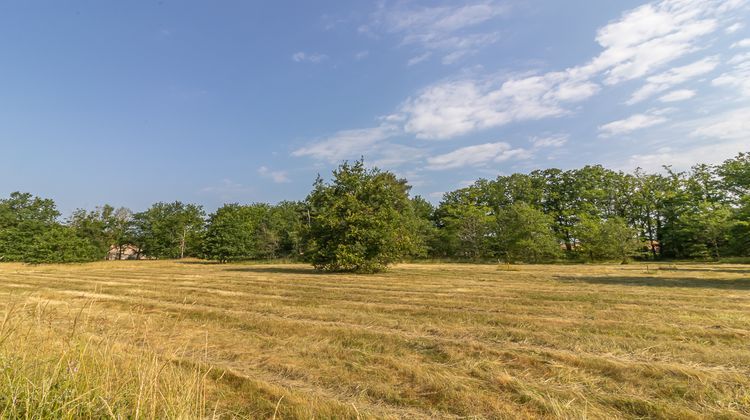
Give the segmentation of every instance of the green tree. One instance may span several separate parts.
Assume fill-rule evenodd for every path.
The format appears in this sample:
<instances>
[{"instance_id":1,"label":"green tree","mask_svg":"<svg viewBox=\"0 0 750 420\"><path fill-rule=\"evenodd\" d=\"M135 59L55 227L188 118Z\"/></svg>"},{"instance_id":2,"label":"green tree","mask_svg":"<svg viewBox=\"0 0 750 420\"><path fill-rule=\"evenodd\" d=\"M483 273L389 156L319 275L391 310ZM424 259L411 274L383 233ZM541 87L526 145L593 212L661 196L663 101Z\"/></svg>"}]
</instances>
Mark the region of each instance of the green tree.
<instances>
[{"instance_id":1,"label":"green tree","mask_svg":"<svg viewBox=\"0 0 750 420\"><path fill-rule=\"evenodd\" d=\"M432 256L436 256L440 247L437 227L435 225L435 207L421 196L416 196L411 199L412 210L416 219L415 221L416 233L420 239L418 242L422 245L421 249L417 252L416 256L421 257Z\"/></svg>"},{"instance_id":2,"label":"green tree","mask_svg":"<svg viewBox=\"0 0 750 420\"><path fill-rule=\"evenodd\" d=\"M554 233L552 219L539 210L523 202L517 202L501 210L497 215L493 242L497 255L509 263L520 261L535 263L557 259L561 252L561 245Z\"/></svg>"},{"instance_id":3,"label":"green tree","mask_svg":"<svg viewBox=\"0 0 750 420\"><path fill-rule=\"evenodd\" d=\"M143 253L149 257L160 258L182 258L186 256L199 256L201 249L201 242L204 225L204 212L201 206L190 204L184 204L180 202L164 203L153 204L148 210L134 215L134 236Z\"/></svg>"},{"instance_id":4,"label":"green tree","mask_svg":"<svg viewBox=\"0 0 750 420\"><path fill-rule=\"evenodd\" d=\"M609 260L618 259L624 263L637 254L641 246L636 229L629 227L621 217L614 217L604 220L595 217L587 216L582 219L576 229L576 236L579 242L578 252L583 254L592 261Z\"/></svg>"},{"instance_id":5,"label":"green tree","mask_svg":"<svg viewBox=\"0 0 750 420\"><path fill-rule=\"evenodd\" d=\"M255 234L260 221L260 216L252 207L235 204L226 204L209 216L203 244L203 251L206 258L225 263L231 261L244 260L256 258L258 253Z\"/></svg>"},{"instance_id":6,"label":"green tree","mask_svg":"<svg viewBox=\"0 0 750 420\"><path fill-rule=\"evenodd\" d=\"M735 158L727 160L717 167L717 173L721 178L722 186L724 190L734 195L739 200L750 194L750 152L738 153Z\"/></svg>"},{"instance_id":7,"label":"green tree","mask_svg":"<svg viewBox=\"0 0 750 420\"><path fill-rule=\"evenodd\" d=\"M270 226L278 237L277 241L278 245L275 253L279 256L287 258L298 258L302 256L304 252L304 246L302 238L307 217L307 208L305 203L294 201L283 201L272 207L270 214Z\"/></svg>"},{"instance_id":8,"label":"green tree","mask_svg":"<svg viewBox=\"0 0 750 420\"><path fill-rule=\"evenodd\" d=\"M60 215L53 200L35 197L28 193L13 192L8 199L0 200L0 261L18 261L32 263L51 263L91 261L100 258L100 251L94 242L78 236L73 228L61 225L57 220Z\"/></svg>"},{"instance_id":9,"label":"green tree","mask_svg":"<svg viewBox=\"0 0 750 420\"><path fill-rule=\"evenodd\" d=\"M57 210L53 200L36 197L28 193L13 192L7 199L0 200L0 261L26 261L36 248L45 232L51 229L57 224L56 220L60 214Z\"/></svg>"},{"instance_id":10,"label":"green tree","mask_svg":"<svg viewBox=\"0 0 750 420\"><path fill-rule=\"evenodd\" d=\"M130 227L132 213L127 208L120 208L116 209L108 204L95 209L94 211L88 211L81 209L75 210L68 220L67 225L71 227L79 237L92 243L96 248L97 259L102 259L107 255L111 247L115 247L121 255L123 246L132 241Z\"/></svg>"},{"instance_id":11,"label":"green tree","mask_svg":"<svg viewBox=\"0 0 750 420\"><path fill-rule=\"evenodd\" d=\"M722 254L722 249L729 243L729 236L733 229L735 223L732 219L733 213L732 209L728 205L719 203L712 203L705 201L698 204L695 210L683 216L683 223L690 241L694 247L693 256L709 256L717 260L721 258Z\"/></svg>"},{"instance_id":12,"label":"green tree","mask_svg":"<svg viewBox=\"0 0 750 420\"><path fill-rule=\"evenodd\" d=\"M332 271L375 272L385 270L388 265L415 254L419 249L418 238L414 231L415 218L408 194L409 186L390 172L382 172L376 168L366 169L362 160L352 164L344 163L334 170L332 183L325 183L319 176L307 200L310 212L309 223L306 233L307 250L305 256L317 269Z\"/></svg>"},{"instance_id":13,"label":"green tree","mask_svg":"<svg viewBox=\"0 0 750 420\"><path fill-rule=\"evenodd\" d=\"M440 228L438 233L439 243L436 249L440 249L442 256L478 260L491 256L489 241L493 220L493 209L486 203L487 191L494 184L479 180L476 185L445 194L436 212L436 217Z\"/></svg>"}]
</instances>

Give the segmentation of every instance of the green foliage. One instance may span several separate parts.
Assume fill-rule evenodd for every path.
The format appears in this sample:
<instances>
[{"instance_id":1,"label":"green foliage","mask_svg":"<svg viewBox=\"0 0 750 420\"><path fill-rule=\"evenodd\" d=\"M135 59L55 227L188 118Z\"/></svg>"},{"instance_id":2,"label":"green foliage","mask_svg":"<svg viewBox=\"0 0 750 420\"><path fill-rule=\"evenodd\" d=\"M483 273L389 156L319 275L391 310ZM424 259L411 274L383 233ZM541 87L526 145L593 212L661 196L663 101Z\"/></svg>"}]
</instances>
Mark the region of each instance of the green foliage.
<instances>
[{"instance_id":1,"label":"green foliage","mask_svg":"<svg viewBox=\"0 0 750 420\"><path fill-rule=\"evenodd\" d=\"M132 236L131 223L132 214L129 209L123 208L116 209L108 204L89 212L82 209L76 210L68 220L68 226L74 229L77 236L91 243L93 247L92 259L103 259L113 246L117 249L134 241Z\"/></svg>"},{"instance_id":2,"label":"green foliage","mask_svg":"<svg viewBox=\"0 0 750 420\"><path fill-rule=\"evenodd\" d=\"M721 165L717 169L718 174L721 178L722 185L725 190L734 194L739 197L747 196L750 192L750 153L746 152L744 153L739 153L735 158L727 160Z\"/></svg>"},{"instance_id":3,"label":"green foliage","mask_svg":"<svg viewBox=\"0 0 750 420\"><path fill-rule=\"evenodd\" d=\"M493 217L493 209L488 205L482 205L483 200L476 194L482 189L474 186L446 194L440 207L437 211L441 228L438 234L441 245L442 256L450 256L476 260L488 257L491 253L489 246L489 236L492 229Z\"/></svg>"},{"instance_id":4,"label":"green foliage","mask_svg":"<svg viewBox=\"0 0 750 420\"><path fill-rule=\"evenodd\" d=\"M561 255L560 243L555 236L552 226L552 221L550 217L542 212L523 202L516 202L500 211L495 219L496 225L492 241L493 246L497 255L509 263L520 261L535 263L554 260Z\"/></svg>"},{"instance_id":5,"label":"green foliage","mask_svg":"<svg viewBox=\"0 0 750 420\"><path fill-rule=\"evenodd\" d=\"M361 161L339 166L330 185L318 179L306 201L275 204L224 205L205 222L202 207L178 202L157 204L134 216L129 210L105 205L92 211L76 210L63 224L53 201L15 192L0 202L0 261L57 262L85 261L105 258L109 250L135 244L146 257L165 258L200 256L221 261L278 258L302 258L325 270L378 271L400 259L425 257L482 260L499 257L509 261L548 261L564 255L570 259L606 260L635 258L668 259L741 257L750 255L750 153L741 153L719 165L697 165L683 173L668 167L661 174L647 174L638 168L632 175L595 165L571 170L550 169L500 176L492 180L480 179L470 186L446 193L437 207L420 197L408 198L409 186L390 173L366 169Z\"/></svg>"},{"instance_id":6,"label":"green foliage","mask_svg":"<svg viewBox=\"0 0 750 420\"><path fill-rule=\"evenodd\" d=\"M32 263L54 263L91 261L101 257L96 244L88 239L78 236L74 228L60 225L56 220L59 214L52 200L35 197L30 194L13 192L8 199L0 200L0 261L18 261Z\"/></svg>"},{"instance_id":7,"label":"green foliage","mask_svg":"<svg viewBox=\"0 0 750 420\"><path fill-rule=\"evenodd\" d=\"M384 270L388 265L419 252L419 239L415 232L417 221L408 194L409 187L404 180L399 180L391 172L382 172L377 169L366 169L361 160L353 164L343 163L333 173L332 183L326 183L320 178L315 182L313 190L307 198L310 214L306 234L307 244L306 259L319 269L333 271L376 272Z\"/></svg>"},{"instance_id":8,"label":"green foliage","mask_svg":"<svg viewBox=\"0 0 750 420\"><path fill-rule=\"evenodd\" d=\"M301 203L291 202L282 202L275 206L264 204L241 205L237 204L224 205L209 217L203 242L203 254L206 258L223 262L282 257L295 258L303 253L301 237L303 227L302 220L304 207Z\"/></svg>"},{"instance_id":9,"label":"green foliage","mask_svg":"<svg viewBox=\"0 0 750 420\"><path fill-rule=\"evenodd\" d=\"M422 258L437 253L441 246L440 243L441 239L439 235L439 231L435 224L435 207L421 196L414 196L410 202L415 219L415 233L419 239L418 244L420 245L414 255L415 257Z\"/></svg>"},{"instance_id":10,"label":"green foliage","mask_svg":"<svg viewBox=\"0 0 750 420\"><path fill-rule=\"evenodd\" d=\"M182 258L186 256L200 256L205 213L200 205L184 204L178 201L171 203L157 203L151 206L148 210L134 215L134 238L144 254L154 258Z\"/></svg>"},{"instance_id":11,"label":"green foliage","mask_svg":"<svg viewBox=\"0 0 750 420\"><path fill-rule=\"evenodd\" d=\"M577 225L576 236L579 242L578 251L588 259L592 261L617 260L624 262L637 255L642 246L638 238L637 230L628 226L622 218L616 217L604 220L587 216Z\"/></svg>"},{"instance_id":12,"label":"green foliage","mask_svg":"<svg viewBox=\"0 0 750 420\"><path fill-rule=\"evenodd\" d=\"M251 205L245 206L237 204L227 204L218 209L214 214L210 215L203 243L204 254L206 258L223 262L252 259L260 257L260 247L259 235L260 227L269 210L267 205Z\"/></svg>"}]
</instances>

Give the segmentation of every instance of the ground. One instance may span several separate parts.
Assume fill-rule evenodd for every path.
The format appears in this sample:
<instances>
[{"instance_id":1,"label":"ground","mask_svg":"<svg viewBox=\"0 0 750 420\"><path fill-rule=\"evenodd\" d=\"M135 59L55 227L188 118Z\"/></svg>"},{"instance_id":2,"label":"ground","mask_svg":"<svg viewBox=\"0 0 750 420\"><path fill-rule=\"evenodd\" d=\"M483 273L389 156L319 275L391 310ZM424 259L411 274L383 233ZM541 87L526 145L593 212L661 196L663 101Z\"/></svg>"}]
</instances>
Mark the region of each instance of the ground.
<instances>
[{"instance_id":1,"label":"ground","mask_svg":"<svg viewBox=\"0 0 750 420\"><path fill-rule=\"evenodd\" d=\"M304 265L223 265L192 261L114 261L63 266L0 265L0 348L3 376L0 390L0 414L3 418L35 413L42 417L76 417L88 412L102 415L309 418L313 417L468 418L644 418L750 417L750 265L659 264L518 266L453 264L404 264L378 275L321 274Z\"/></svg>"}]
</instances>

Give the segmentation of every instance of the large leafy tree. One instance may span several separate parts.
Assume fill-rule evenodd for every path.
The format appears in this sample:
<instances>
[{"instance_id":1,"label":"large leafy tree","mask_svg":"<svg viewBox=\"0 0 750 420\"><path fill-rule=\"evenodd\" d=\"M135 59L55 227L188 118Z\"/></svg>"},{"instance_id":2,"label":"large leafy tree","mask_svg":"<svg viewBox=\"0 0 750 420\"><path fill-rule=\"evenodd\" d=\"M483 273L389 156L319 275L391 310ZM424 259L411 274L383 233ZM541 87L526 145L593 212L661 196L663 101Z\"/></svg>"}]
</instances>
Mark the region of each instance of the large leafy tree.
<instances>
[{"instance_id":1,"label":"large leafy tree","mask_svg":"<svg viewBox=\"0 0 750 420\"><path fill-rule=\"evenodd\" d=\"M203 244L204 255L209 259L225 262L258 258L262 252L259 237L260 228L268 213L269 209L267 205L250 205L228 204L221 207L209 217Z\"/></svg>"},{"instance_id":2,"label":"large leafy tree","mask_svg":"<svg viewBox=\"0 0 750 420\"><path fill-rule=\"evenodd\" d=\"M57 210L53 200L33 196L28 193L13 192L7 199L0 200L0 260L9 261L26 261L35 250L43 235L57 224L56 219L60 214Z\"/></svg>"},{"instance_id":3,"label":"large leafy tree","mask_svg":"<svg viewBox=\"0 0 750 420\"><path fill-rule=\"evenodd\" d=\"M443 256L449 256L477 260L488 258L491 254L489 238L493 225L493 210L485 201L486 190L495 185L481 181L473 186L445 194L444 198L436 212L441 229L438 234L440 242L437 248L443 250Z\"/></svg>"},{"instance_id":4,"label":"large leafy tree","mask_svg":"<svg viewBox=\"0 0 750 420\"><path fill-rule=\"evenodd\" d=\"M73 228L61 225L57 220L60 215L53 200L36 197L28 193L13 192L8 199L0 200L0 261L18 261L36 263L78 262L95 260L101 258L97 247L93 242L78 236Z\"/></svg>"},{"instance_id":5,"label":"large leafy tree","mask_svg":"<svg viewBox=\"0 0 750 420\"><path fill-rule=\"evenodd\" d=\"M146 211L134 215L135 238L143 253L149 257L160 258L182 258L186 256L199 256L201 249L201 242L204 225L204 212L201 206L186 204L178 201L171 203L157 203L153 205Z\"/></svg>"},{"instance_id":6,"label":"large leafy tree","mask_svg":"<svg viewBox=\"0 0 750 420\"><path fill-rule=\"evenodd\" d=\"M588 216L582 219L576 230L576 236L579 243L577 251L581 253L588 259L592 261L609 260L619 260L623 263L637 255L642 245L638 238L637 230L627 225L624 219L617 217L602 219Z\"/></svg>"},{"instance_id":7,"label":"large leafy tree","mask_svg":"<svg viewBox=\"0 0 750 420\"><path fill-rule=\"evenodd\" d=\"M132 213L128 208L115 208L109 205L105 205L92 211L88 211L81 209L75 210L68 220L68 224L75 232L77 236L90 242L96 247L98 258L104 258L113 246L121 255L123 247L132 241L131 223Z\"/></svg>"},{"instance_id":8,"label":"large leafy tree","mask_svg":"<svg viewBox=\"0 0 750 420\"><path fill-rule=\"evenodd\" d=\"M557 259L561 253L560 243L554 234L552 218L524 202L517 202L503 209L497 214L496 223L496 228L493 241L497 255L509 263L520 261L537 263Z\"/></svg>"},{"instance_id":9,"label":"large leafy tree","mask_svg":"<svg viewBox=\"0 0 750 420\"><path fill-rule=\"evenodd\" d=\"M419 239L415 232L415 218L408 194L409 188L405 180L398 179L393 173L365 168L363 161L358 161L353 164L344 163L334 170L332 182L326 183L319 176L307 198L310 214L306 233L307 243L306 258L318 269L333 271L375 272L385 270L388 265L401 260L417 252L419 248Z\"/></svg>"}]
</instances>

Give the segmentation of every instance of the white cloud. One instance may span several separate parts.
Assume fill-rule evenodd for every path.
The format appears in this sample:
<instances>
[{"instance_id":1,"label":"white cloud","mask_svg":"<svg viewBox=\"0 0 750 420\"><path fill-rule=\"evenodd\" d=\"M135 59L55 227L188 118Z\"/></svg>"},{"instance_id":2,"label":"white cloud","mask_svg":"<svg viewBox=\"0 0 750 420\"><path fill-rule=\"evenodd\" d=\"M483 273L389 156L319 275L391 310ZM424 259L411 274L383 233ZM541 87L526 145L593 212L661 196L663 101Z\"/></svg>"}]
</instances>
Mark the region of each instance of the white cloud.
<instances>
[{"instance_id":1,"label":"white cloud","mask_svg":"<svg viewBox=\"0 0 750 420\"><path fill-rule=\"evenodd\" d=\"M321 62L329 57L327 55L318 53L314 53L296 52L291 57L294 62L307 62L316 64Z\"/></svg>"},{"instance_id":2,"label":"white cloud","mask_svg":"<svg viewBox=\"0 0 750 420\"><path fill-rule=\"evenodd\" d=\"M676 67L662 73L648 77L646 84L632 94L631 98L626 102L631 105L640 102L651 96L665 91L676 85L683 83L693 78L713 71L719 65L719 60L717 56L712 56L684 66Z\"/></svg>"},{"instance_id":3,"label":"white cloud","mask_svg":"<svg viewBox=\"0 0 750 420\"><path fill-rule=\"evenodd\" d=\"M742 140L744 145L744 149L748 149L748 145L750 145L750 107L746 107L726 112L718 116L696 121L697 129L693 131L692 137L706 137L724 140Z\"/></svg>"},{"instance_id":4,"label":"white cloud","mask_svg":"<svg viewBox=\"0 0 750 420\"><path fill-rule=\"evenodd\" d=\"M750 53L745 53L741 54L737 54L728 61L728 64L732 65L732 68L713 79L711 83L713 86L728 87L740 93L746 97L750 97Z\"/></svg>"},{"instance_id":5,"label":"white cloud","mask_svg":"<svg viewBox=\"0 0 750 420\"><path fill-rule=\"evenodd\" d=\"M388 143L390 144L384 144L377 148L377 150L372 150L368 156L369 156L373 159L371 163L380 168L390 168L399 166L409 162L413 162L424 157L425 153L422 149L398 144Z\"/></svg>"},{"instance_id":6,"label":"white cloud","mask_svg":"<svg viewBox=\"0 0 750 420\"><path fill-rule=\"evenodd\" d=\"M508 7L496 1L475 1L463 4L450 4L426 7L415 7L409 3L403 2L391 7L382 3L379 9L372 17L372 22L360 28L360 32L370 32L375 28L401 37L401 46L415 46L426 52L439 52L445 54L442 60L445 64L451 64L466 55L476 52L480 48L495 43L500 38L498 33L478 30L477 26L508 12ZM424 56L424 52L414 57Z\"/></svg>"},{"instance_id":7,"label":"white cloud","mask_svg":"<svg viewBox=\"0 0 750 420\"><path fill-rule=\"evenodd\" d=\"M500 126L511 122L556 117L569 113L566 105L588 99L601 89L594 78L603 78L605 84L613 84L647 75L674 60L701 48L698 42L717 29L722 16L739 5L737 1L727 3L717 0L664 0L626 12L619 20L610 23L599 30L595 39L604 49L599 55L583 65L538 75L514 76L499 81L492 78L469 78L441 82L426 88L415 97L407 100L399 110L407 116L405 131L424 139L446 139L483 129ZM689 65L675 68L650 78L647 84L630 100L634 103L713 69L718 65L718 57L708 57Z\"/></svg>"},{"instance_id":8,"label":"white cloud","mask_svg":"<svg viewBox=\"0 0 750 420\"><path fill-rule=\"evenodd\" d=\"M412 59L408 59L407 66L412 66L420 63L430 58L432 54L431 52L426 52L411 58Z\"/></svg>"},{"instance_id":9,"label":"white cloud","mask_svg":"<svg viewBox=\"0 0 750 420\"><path fill-rule=\"evenodd\" d=\"M369 55L369 51L367 50L363 50L356 53L355 53L354 57L356 61L362 60L368 57Z\"/></svg>"},{"instance_id":10,"label":"white cloud","mask_svg":"<svg viewBox=\"0 0 750 420\"><path fill-rule=\"evenodd\" d=\"M362 129L342 130L330 137L293 151L292 155L298 157L305 156L327 161L332 162L337 162L346 159L357 159L373 150L373 146L395 135L398 131L396 127L390 124L386 124L375 127Z\"/></svg>"},{"instance_id":11,"label":"white cloud","mask_svg":"<svg viewBox=\"0 0 750 420\"><path fill-rule=\"evenodd\" d=\"M481 129L499 126L515 121L532 120L563 115L567 112L561 105L565 102L576 102L587 98L598 92L598 86L590 82L572 79L566 72L551 72L540 76L531 76L509 79L498 85L492 81L468 80L450 81L434 85L426 89L415 98L406 101L401 108L401 112L407 115L405 131L424 139L446 139Z\"/></svg>"},{"instance_id":12,"label":"white cloud","mask_svg":"<svg viewBox=\"0 0 750 420\"><path fill-rule=\"evenodd\" d=\"M732 44L731 48L746 48L750 47L750 38L746 38Z\"/></svg>"},{"instance_id":13,"label":"white cloud","mask_svg":"<svg viewBox=\"0 0 750 420\"><path fill-rule=\"evenodd\" d=\"M750 61L750 52L746 52L746 53L737 54L732 57L727 63L731 65L735 65L740 64L746 61Z\"/></svg>"},{"instance_id":14,"label":"white cloud","mask_svg":"<svg viewBox=\"0 0 750 420\"><path fill-rule=\"evenodd\" d=\"M261 166L257 172L261 177L266 178L273 180L273 182L278 183L287 183L291 182L286 171L273 171L265 166Z\"/></svg>"},{"instance_id":15,"label":"white cloud","mask_svg":"<svg viewBox=\"0 0 750 420\"><path fill-rule=\"evenodd\" d=\"M531 155L529 151L521 148L514 148L509 144L505 142L498 142L494 143L488 143L461 148L448 153L428 158L427 161L428 165L426 169L439 170L449 169L467 166L477 166L486 164L492 162L501 162L512 158L521 159L528 159Z\"/></svg>"},{"instance_id":16,"label":"white cloud","mask_svg":"<svg viewBox=\"0 0 750 420\"><path fill-rule=\"evenodd\" d=\"M554 135L556 136L540 137L535 137L531 139L531 143L535 149L553 147L561 147L566 144L569 139L569 135Z\"/></svg>"},{"instance_id":17,"label":"white cloud","mask_svg":"<svg viewBox=\"0 0 750 420\"><path fill-rule=\"evenodd\" d=\"M683 89L679 90L672 91L660 97L659 100L664 103L675 102L686 100L692 98L697 94L694 90Z\"/></svg>"},{"instance_id":18,"label":"white cloud","mask_svg":"<svg viewBox=\"0 0 750 420\"><path fill-rule=\"evenodd\" d=\"M656 149L653 153L645 154L637 154L630 157L628 170L639 166L648 170L658 170L664 165L671 165L680 170L686 169L698 163L718 163L734 156L739 152L747 150L750 143L750 107L746 107L677 124L674 129L681 129L689 133L681 141L679 146L671 145Z\"/></svg>"},{"instance_id":19,"label":"white cloud","mask_svg":"<svg viewBox=\"0 0 750 420\"><path fill-rule=\"evenodd\" d=\"M723 31L729 34L733 34L746 26L739 22L731 24Z\"/></svg>"},{"instance_id":20,"label":"white cloud","mask_svg":"<svg viewBox=\"0 0 750 420\"><path fill-rule=\"evenodd\" d=\"M745 26L741 23L737 22L729 26L725 29L725 31L727 34L731 34L736 32L743 28Z\"/></svg>"},{"instance_id":21,"label":"white cloud","mask_svg":"<svg viewBox=\"0 0 750 420\"><path fill-rule=\"evenodd\" d=\"M648 4L624 13L620 19L605 26L598 31L596 40L605 49L602 53L585 66L581 67L580 71L590 74L604 72L605 83L610 85L644 76L674 60L699 49L698 41L715 31L719 26L719 19L729 11L740 5L717 0L664 0L654 4Z\"/></svg>"},{"instance_id":22,"label":"white cloud","mask_svg":"<svg viewBox=\"0 0 750 420\"><path fill-rule=\"evenodd\" d=\"M600 137L609 137L628 133L637 130L657 125L667 121L666 118L654 112L650 114L636 114L624 119L611 122L603 125L599 127Z\"/></svg>"},{"instance_id":23,"label":"white cloud","mask_svg":"<svg viewBox=\"0 0 750 420\"><path fill-rule=\"evenodd\" d=\"M715 164L735 156L739 152L748 150L750 142L750 106L725 112L721 114L682 123L676 128L682 128L690 133L679 147L671 145L656 149L654 153L632 155L629 160L629 165L627 169L638 167L648 170L658 170L664 165L672 165L675 169L683 170L699 163Z\"/></svg>"}]
</instances>

